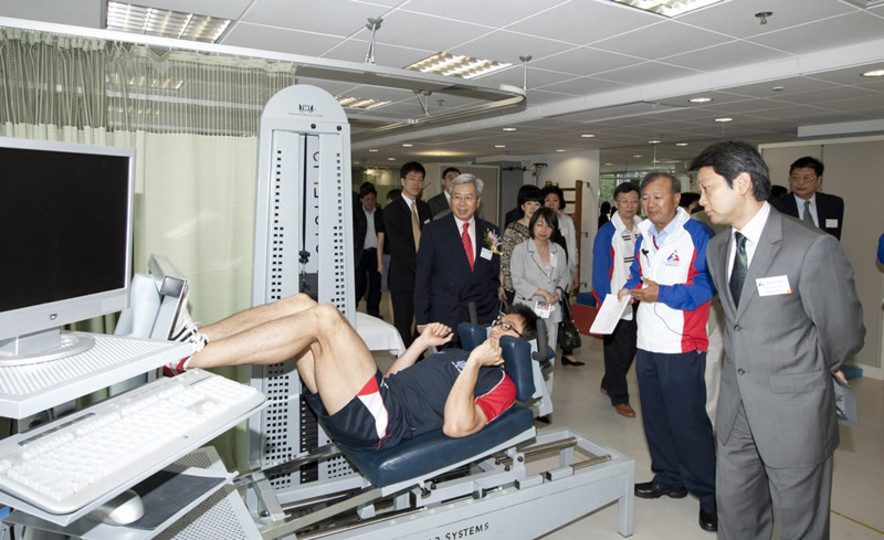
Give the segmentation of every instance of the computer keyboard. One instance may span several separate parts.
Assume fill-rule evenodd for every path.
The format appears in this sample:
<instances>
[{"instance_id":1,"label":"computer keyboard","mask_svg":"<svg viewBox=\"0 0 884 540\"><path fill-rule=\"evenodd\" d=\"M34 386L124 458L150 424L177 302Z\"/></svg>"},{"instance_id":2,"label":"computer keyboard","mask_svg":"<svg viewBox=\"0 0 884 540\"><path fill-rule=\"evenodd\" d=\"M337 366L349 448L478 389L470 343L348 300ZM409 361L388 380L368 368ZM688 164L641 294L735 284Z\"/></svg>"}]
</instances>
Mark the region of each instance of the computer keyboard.
<instances>
[{"instance_id":1,"label":"computer keyboard","mask_svg":"<svg viewBox=\"0 0 884 540\"><path fill-rule=\"evenodd\" d=\"M162 378L29 432L0 441L0 490L53 514L69 514L108 494L129 487L142 477L146 470L157 470L227 429L264 402L264 396L254 388L196 368L173 378Z\"/></svg>"}]
</instances>

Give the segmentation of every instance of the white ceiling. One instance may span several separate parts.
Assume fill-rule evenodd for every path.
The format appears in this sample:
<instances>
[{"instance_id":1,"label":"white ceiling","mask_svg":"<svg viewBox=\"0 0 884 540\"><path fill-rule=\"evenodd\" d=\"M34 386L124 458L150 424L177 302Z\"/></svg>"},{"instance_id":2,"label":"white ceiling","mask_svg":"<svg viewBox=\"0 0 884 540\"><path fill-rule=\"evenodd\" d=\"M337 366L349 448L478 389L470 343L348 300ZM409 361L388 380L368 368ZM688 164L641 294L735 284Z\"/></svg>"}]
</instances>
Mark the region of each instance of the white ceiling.
<instances>
[{"instance_id":1,"label":"white ceiling","mask_svg":"<svg viewBox=\"0 0 884 540\"><path fill-rule=\"evenodd\" d=\"M844 0L729 0L671 20L603 0L138 0L137 4L234 19L219 44L363 63L370 34L365 24L369 17L384 19L376 37L375 64L398 69L440 50L515 64L510 69L475 80L479 84L523 86L525 71L519 55L533 56L527 67L527 107L515 112L451 125L419 127L392 132L353 145L353 159L370 165L394 165L409 159L432 161L509 159L598 148L607 169L649 167L656 149L656 160L688 160L711 141L734 137L754 143L797 140L798 127L851 122L855 133L884 132L884 79L861 78L862 71L884 68L884 2L865 10ZM323 86L332 93L393 100L393 105L363 113L349 111L355 136L378 120L391 121L422 114L417 97L407 90L301 78L301 82ZM0 5L0 15L98 28L103 28L103 0L11 0ZM469 106L470 99L433 93L428 99L431 116ZM701 95L714 98L710 104L690 105L687 98ZM774 12L764 25L755 12ZM714 123L716 117L733 117L731 124ZM500 130L505 125L519 128L511 134ZM661 140L654 150L646 141Z\"/></svg>"}]
</instances>

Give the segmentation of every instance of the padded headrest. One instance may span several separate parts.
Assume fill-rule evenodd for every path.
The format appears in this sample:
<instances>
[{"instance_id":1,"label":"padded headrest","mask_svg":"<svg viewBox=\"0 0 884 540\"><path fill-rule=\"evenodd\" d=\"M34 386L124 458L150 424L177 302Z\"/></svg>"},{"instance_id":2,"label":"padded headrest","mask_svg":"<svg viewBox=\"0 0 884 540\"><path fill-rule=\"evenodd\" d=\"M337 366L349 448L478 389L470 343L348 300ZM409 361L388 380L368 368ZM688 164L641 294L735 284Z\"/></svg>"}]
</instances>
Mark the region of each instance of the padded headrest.
<instances>
[{"instance_id":1,"label":"padded headrest","mask_svg":"<svg viewBox=\"0 0 884 540\"><path fill-rule=\"evenodd\" d=\"M531 399L535 391L531 354L531 346L527 341L510 336L503 336L500 341L505 371L515 384L517 390L516 399L521 402L526 402ZM468 323L461 323L458 327L458 333L464 350L471 350L487 339L487 328Z\"/></svg>"}]
</instances>

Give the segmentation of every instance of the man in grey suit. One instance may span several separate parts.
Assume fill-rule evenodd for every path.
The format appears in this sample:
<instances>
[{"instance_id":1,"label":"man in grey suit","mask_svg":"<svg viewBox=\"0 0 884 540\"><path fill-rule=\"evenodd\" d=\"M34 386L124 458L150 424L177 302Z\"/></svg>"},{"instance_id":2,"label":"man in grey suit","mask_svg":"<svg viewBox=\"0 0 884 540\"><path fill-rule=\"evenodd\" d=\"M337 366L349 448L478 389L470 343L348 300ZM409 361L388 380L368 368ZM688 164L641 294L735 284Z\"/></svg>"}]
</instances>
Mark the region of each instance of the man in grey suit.
<instances>
[{"instance_id":1,"label":"man in grey suit","mask_svg":"<svg viewBox=\"0 0 884 540\"><path fill-rule=\"evenodd\" d=\"M712 221L732 227L710 241L707 251L708 267L720 295L726 318L725 350L717 423L718 447L716 488L720 539L770 539L775 521L779 539L828 539L832 475L832 455L839 441L833 394L833 373L843 378L838 367L862 347L865 333L851 266L835 237L783 215L766 202L770 188L769 171L757 150L741 142L721 142L706 148L692 163L701 192L701 202Z\"/></svg>"}]
</instances>

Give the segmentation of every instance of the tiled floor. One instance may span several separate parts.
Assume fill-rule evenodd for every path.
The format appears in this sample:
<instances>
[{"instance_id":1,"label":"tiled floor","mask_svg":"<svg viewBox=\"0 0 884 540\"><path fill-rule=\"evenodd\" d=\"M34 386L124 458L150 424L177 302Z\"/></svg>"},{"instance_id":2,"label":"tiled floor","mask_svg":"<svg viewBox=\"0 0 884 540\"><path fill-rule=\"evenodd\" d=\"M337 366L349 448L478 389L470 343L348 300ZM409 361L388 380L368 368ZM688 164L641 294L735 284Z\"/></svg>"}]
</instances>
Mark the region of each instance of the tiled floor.
<instances>
[{"instance_id":1,"label":"tiled floor","mask_svg":"<svg viewBox=\"0 0 884 540\"><path fill-rule=\"evenodd\" d=\"M857 427L841 427L841 444L835 455L831 526L831 539L884 540L884 417L884 382L865 378L850 381L858 397L861 425ZM615 413L608 399L598 391L603 371L601 341L584 336L584 345L579 352L579 358L588 364L584 367L557 367L553 397L555 408L552 418L553 426L566 426L596 441L630 455L636 462L636 481L645 481L651 478L649 457L641 425L641 412L633 369L629 378L631 402L639 416L633 419L624 418ZM657 500L635 499L634 540L707 540L715 536L698 528L698 501L690 496L683 499L662 498ZM617 505L610 505L543 537L550 540L622 539L616 531Z\"/></svg>"}]
</instances>

